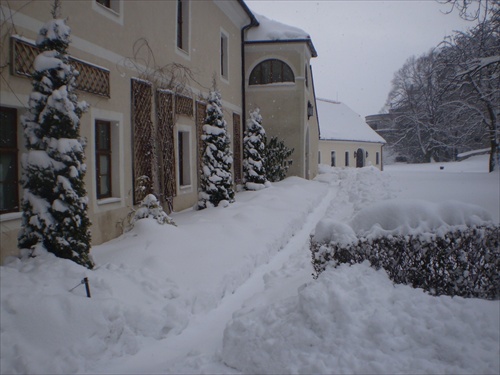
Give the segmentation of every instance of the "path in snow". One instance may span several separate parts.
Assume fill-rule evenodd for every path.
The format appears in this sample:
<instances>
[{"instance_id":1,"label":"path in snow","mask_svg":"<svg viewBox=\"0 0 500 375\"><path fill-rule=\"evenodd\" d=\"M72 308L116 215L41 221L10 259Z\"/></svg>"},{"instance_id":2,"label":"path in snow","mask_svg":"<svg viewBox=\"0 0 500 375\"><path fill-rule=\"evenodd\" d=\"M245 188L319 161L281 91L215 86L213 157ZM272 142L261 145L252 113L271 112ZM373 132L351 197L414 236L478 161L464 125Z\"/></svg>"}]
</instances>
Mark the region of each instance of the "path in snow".
<instances>
[{"instance_id":1,"label":"path in snow","mask_svg":"<svg viewBox=\"0 0 500 375\"><path fill-rule=\"evenodd\" d=\"M234 371L221 363L219 354L222 348L223 331L235 312L252 307L257 304L268 304L287 297L296 291L299 286L311 280L312 268L310 263L309 244L309 237L318 222L324 215L337 190L333 185L322 201L312 213L308 215L301 230L294 235L283 249L267 263L257 268L246 282L242 285L232 294L224 297L218 307L205 314L197 314L180 334L152 344L145 347L135 355L110 362L109 366L99 369L103 373L163 373L188 372L191 367L193 372L198 372L201 368L208 372L229 373Z\"/></svg>"}]
</instances>

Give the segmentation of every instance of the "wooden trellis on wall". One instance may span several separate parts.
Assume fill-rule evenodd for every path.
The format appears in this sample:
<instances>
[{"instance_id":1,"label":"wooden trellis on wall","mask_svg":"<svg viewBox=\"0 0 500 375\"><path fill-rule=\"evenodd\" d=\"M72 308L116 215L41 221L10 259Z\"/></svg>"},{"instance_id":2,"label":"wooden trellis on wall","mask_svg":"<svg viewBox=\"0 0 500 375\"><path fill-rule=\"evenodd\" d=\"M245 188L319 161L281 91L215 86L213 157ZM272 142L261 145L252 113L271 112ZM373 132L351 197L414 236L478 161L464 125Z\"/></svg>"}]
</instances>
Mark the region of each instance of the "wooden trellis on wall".
<instances>
[{"instance_id":1,"label":"wooden trellis on wall","mask_svg":"<svg viewBox=\"0 0 500 375\"><path fill-rule=\"evenodd\" d=\"M176 194L175 154L174 151L174 138L173 93L163 90L158 90L156 94L156 108L158 131L157 129L159 154L158 155L158 167L159 169L158 176L160 184L160 194L163 201L167 202L170 213L173 209L173 198Z\"/></svg>"},{"instance_id":2,"label":"wooden trellis on wall","mask_svg":"<svg viewBox=\"0 0 500 375\"><path fill-rule=\"evenodd\" d=\"M175 106L176 114L185 115L191 117L193 116L193 99L189 97L180 95L176 95Z\"/></svg>"},{"instance_id":3,"label":"wooden trellis on wall","mask_svg":"<svg viewBox=\"0 0 500 375\"><path fill-rule=\"evenodd\" d=\"M239 184L242 183L242 145L241 132L241 118L239 114L233 113L233 136L234 140L233 147L233 159L234 175L235 183Z\"/></svg>"},{"instance_id":4,"label":"wooden trellis on wall","mask_svg":"<svg viewBox=\"0 0 500 375\"><path fill-rule=\"evenodd\" d=\"M203 126L205 122L206 112L207 107L206 103L201 102L197 101L196 104L196 136L198 148L197 149L197 155L198 187L200 187L201 175L202 161L204 149L204 145L201 138L203 133Z\"/></svg>"},{"instance_id":5,"label":"wooden trellis on wall","mask_svg":"<svg viewBox=\"0 0 500 375\"><path fill-rule=\"evenodd\" d=\"M146 176L150 178L150 186L153 187L153 175L152 166L155 154L155 149L152 136L152 129L153 125L151 120L152 102L152 84L146 81L137 79L131 79L132 122L133 146L133 170L134 188L133 203L137 204L148 194L152 191L140 191L137 187L137 181L139 177Z\"/></svg>"},{"instance_id":6,"label":"wooden trellis on wall","mask_svg":"<svg viewBox=\"0 0 500 375\"><path fill-rule=\"evenodd\" d=\"M110 74L109 70L90 64L70 56L70 64L80 73L76 80L76 89L105 97L110 97ZM34 72L33 63L36 57L40 52L39 48L35 45L25 40L19 39L15 37L11 37L11 74L22 77L32 77Z\"/></svg>"}]
</instances>

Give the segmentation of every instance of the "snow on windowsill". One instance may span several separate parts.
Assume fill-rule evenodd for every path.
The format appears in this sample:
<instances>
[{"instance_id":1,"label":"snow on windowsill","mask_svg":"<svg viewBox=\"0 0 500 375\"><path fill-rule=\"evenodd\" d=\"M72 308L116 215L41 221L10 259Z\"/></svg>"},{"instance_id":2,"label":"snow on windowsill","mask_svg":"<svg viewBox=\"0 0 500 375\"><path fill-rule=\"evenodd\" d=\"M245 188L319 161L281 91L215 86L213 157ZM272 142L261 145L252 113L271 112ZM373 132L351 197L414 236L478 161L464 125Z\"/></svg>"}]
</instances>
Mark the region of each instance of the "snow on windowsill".
<instances>
[{"instance_id":1,"label":"snow on windowsill","mask_svg":"<svg viewBox=\"0 0 500 375\"><path fill-rule=\"evenodd\" d=\"M117 197L111 197L109 198L101 199L97 201L97 205L104 205L114 203L121 202L121 198Z\"/></svg>"},{"instance_id":2,"label":"snow on windowsill","mask_svg":"<svg viewBox=\"0 0 500 375\"><path fill-rule=\"evenodd\" d=\"M192 192L193 188L192 190L192 185L182 185L184 186L180 186L179 189L181 194L184 194Z\"/></svg>"},{"instance_id":3,"label":"snow on windowsill","mask_svg":"<svg viewBox=\"0 0 500 375\"><path fill-rule=\"evenodd\" d=\"M12 213L1 214L0 217L0 222L4 222L8 221L21 219L22 215L22 212L10 212Z\"/></svg>"}]
</instances>

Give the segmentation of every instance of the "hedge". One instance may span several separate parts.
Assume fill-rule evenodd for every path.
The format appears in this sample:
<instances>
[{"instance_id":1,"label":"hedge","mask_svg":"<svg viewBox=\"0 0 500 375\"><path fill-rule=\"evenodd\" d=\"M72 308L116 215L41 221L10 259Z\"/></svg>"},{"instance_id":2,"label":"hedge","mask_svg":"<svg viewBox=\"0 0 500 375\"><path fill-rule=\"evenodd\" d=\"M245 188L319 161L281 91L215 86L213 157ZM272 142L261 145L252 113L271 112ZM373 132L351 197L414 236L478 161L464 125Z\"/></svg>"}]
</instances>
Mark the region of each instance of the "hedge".
<instances>
[{"instance_id":1,"label":"hedge","mask_svg":"<svg viewBox=\"0 0 500 375\"><path fill-rule=\"evenodd\" d=\"M441 295L482 298L487 299L500 299L500 255L499 240L500 226L486 225L480 226L450 229L447 233L427 235L389 236L372 239L358 238L358 242L348 245L342 245L332 242L328 244L316 242L312 236L310 246L315 279L328 267L335 267L341 263L355 264L368 260L373 268L385 270L392 281L399 284L404 284L423 289L433 295Z\"/></svg>"}]
</instances>

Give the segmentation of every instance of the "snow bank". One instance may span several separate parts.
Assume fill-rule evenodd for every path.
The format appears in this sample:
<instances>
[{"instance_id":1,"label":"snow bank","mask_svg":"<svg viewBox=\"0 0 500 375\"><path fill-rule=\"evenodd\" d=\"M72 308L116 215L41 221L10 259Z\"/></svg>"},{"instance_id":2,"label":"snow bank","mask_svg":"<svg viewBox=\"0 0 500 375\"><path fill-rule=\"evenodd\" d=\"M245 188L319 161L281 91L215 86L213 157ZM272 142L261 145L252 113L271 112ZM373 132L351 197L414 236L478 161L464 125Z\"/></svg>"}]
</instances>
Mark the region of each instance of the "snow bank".
<instances>
[{"instance_id":1,"label":"snow bank","mask_svg":"<svg viewBox=\"0 0 500 375\"><path fill-rule=\"evenodd\" d=\"M443 233L449 231L452 227L481 225L491 222L491 215L487 210L479 206L455 201L451 201L440 203L433 203L420 200L409 200L395 199L378 202L362 210L352 218L350 225L358 236L369 238L374 238L391 235L415 235L427 233Z\"/></svg>"},{"instance_id":2,"label":"snow bank","mask_svg":"<svg viewBox=\"0 0 500 375\"><path fill-rule=\"evenodd\" d=\"M323 272L316 282L311 282L299 290L298 295L270 306L263 306L235 316L224 332L223 360L227 365L245 373L321 373L325 374L338 373L376 374L409 373L497 374L499 370L499 306L498 302L445 297L432 297L408 286L392 284L384 271L376 271L364 263L350 267L345 265Z\"/></svg>"},{"instance_id":3,"label":"snow bank","mask_svg":"<svg viewBox=\"0 0 500 375\"><path fill-rule=\"evenodd\" d=\"M492 216L487 210L479 206L455 201L451 201L440 203L433 203L421 200L412 200L392 199L377 202L361 210L347 223L342 223L326 218L320 221L316 228L314 240L319 243L335 243L345 245L356 242L358 238L363 237L369 239L379 238L384 236L409 235L415 235L424 236L430 234L442 235L456 227L474 226L492 223Z\"/></svg>"},{"instance_id":4,"label":"snow bank","mask_svg":"<svg viewBox=\"0 0 500 375\"><path fill-rule=\"evenodd\" d=\"M326 193L328 185L292 177L261 191L239 193L236 202L225 208L213 208L200 211L189 210L171 215L178 226L160 225L152 218L137 221L133 229L117 239L93 248L92 254L96 263L96 270L88 270L70 261L57 258L49 253L30 259L12 259L10 263L0 268L0 315L2 331L0 367L2 373L71 373L82 372L95 373L112 361L135 355L144 347L180 334L194 318L218 306L224 296L232 293L247 280L257 267L269 261L303 225L308 214L315 209ZM86 298L85 288L81 285L69 293L85 276L89 279L92 298Z\"/></svg>"}]
</instances>

